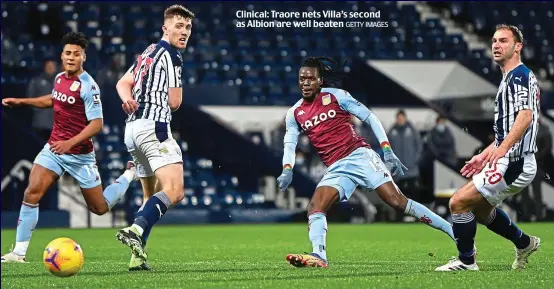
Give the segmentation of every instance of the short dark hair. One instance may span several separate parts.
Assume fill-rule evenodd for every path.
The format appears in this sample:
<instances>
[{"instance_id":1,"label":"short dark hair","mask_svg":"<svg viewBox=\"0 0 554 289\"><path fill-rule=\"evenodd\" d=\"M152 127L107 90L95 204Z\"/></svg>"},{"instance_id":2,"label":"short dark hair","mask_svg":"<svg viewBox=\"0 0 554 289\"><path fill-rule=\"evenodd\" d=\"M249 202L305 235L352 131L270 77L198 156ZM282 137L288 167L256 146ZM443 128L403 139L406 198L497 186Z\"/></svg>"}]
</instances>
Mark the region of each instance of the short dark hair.
<instances>
[{"instance_id":1,"label":"short dark hair","mask_svg":"<svg viewBox=\"0 0 554 289\"><path fill-rule=\"evenodd\" d=\"M406 112L402 109L401 109L397 112L396 117L400 116L398 115L404 115L402 116L406 117Z\"/></svg>"},{"instance_id":2,"label":"short dark hair","mask_svg":"<svg viewBox=\"0 0 554 289\"><path fill-rule=\"evenodd\" d=\"M175 5L169 6L164 12L164 19L170 19L174 17L175 16L180 16L186 19L193 19L195 18L195 14L188 9L181 5Z\"/></svg>"},{"instance_id":3,"label":"short dark hair","mask_svg":"<svg viewBox=\"0 0 554 289\"><path fill-rule=\"evenodd\" d=\"M84 50L86 50L88 46L88 41L83 33L79 32L70 32L63 36L62 41L62 45L64 46L68 44L74 45L78 45Z\"/></svg>"},{"instance_id":4,"label":"short dark hair","mask_svg":"<svg viewBox=\"0 0 554 289\"><path fill-rule=\"evenodd\" d=\"M335 68L330 65L338 65L337 61L331 58L327 57L310 57L304 60L302 67L312 67L317 69L319 76L323 79L322 87L333 87L340 88L341 84L341 80L346 77L346 74L342 69L346 63ZM329 65L324 62L330 63Z\"/></svg>"},{"instance_id":5,"label":"short dark hair","mask_svg":"<svg viewBox=\"0 0 554 289\"><path fill-rule=\"evenodd\" d=\"M496 31L503 29L506 29L511 31L514 37L516 43L523 43L524 37L523 39L523 35L520 29L517 27L513 25L505 24L498 24L496 27Z\"/></svg>"}]
</instances>

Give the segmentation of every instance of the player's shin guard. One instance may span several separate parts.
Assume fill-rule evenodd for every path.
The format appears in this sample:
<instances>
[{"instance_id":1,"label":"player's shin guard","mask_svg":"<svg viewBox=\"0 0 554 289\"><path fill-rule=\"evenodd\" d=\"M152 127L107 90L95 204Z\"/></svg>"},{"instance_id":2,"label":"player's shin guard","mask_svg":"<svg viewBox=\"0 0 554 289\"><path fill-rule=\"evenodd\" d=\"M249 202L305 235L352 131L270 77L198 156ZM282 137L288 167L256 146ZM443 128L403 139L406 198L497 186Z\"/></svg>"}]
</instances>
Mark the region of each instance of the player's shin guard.
<instances>
[{"instance_id":1,"label":"player's shin guard","mask_svg":"<svg viewBox=\"0 0 554 289\"><path fill-rule=\"evenodd\" d=\"M130 181L125 175L122 175L112 184L107 187L106 188L103 193L104 198L110 209L112 208L125 193L129 187Z\"/></svg>"},{"instance_id":2,"label":"player's shin guard","mask_svg":"<svg viewBox=\"0 0 554 289\"><path fill-rule=\"evenodd\" d=\"M168 196L163 192L158 192L145 203L143 210L138 212L135 221L133 225L140 232L141 236L145 231L149 231L154 224L159 220L171 205L171 202Z\"/></svg>"},{"instance_id":3,"label":"player's shin guard","mask_svg":"<svg viewBox=\"0 0 554 289\"><path fill-rule=\"evenodd\" d=\"M455 240L453 231L452 227L449 222L448 222L421 204L410 199L409 198L406 206L405 213L414 217L420 221L449 235L449 237Z\"/></svg>"},{"instance_id":4,"label":"player's shin guard","mask_svg":"<svg viewBox=\"0 0 554 289\"><path fill-rule=\"evenodd\" d=\"M523 249L528 247L530 243L530 237L521 231L514 222L511 221L511 220L504 211L496 207L491 213L487 219L483 221L483 225L487 226L488 229L505 238L513 242L515 246L519 249Z\"/></svg>"},{"instance_id":5,"label":"player's shin guard","mask_svg":"<svg viewBox=\"0 0 554 289\"><path fill-rule=\"evenodd\" d=\"M13 253L20 256L25 256L27 251L30 239L31 239L32 233L36 226L37 225L39 212L38 204L31 204L23 202L21 207L20 212L16 234L16 244Z\"/></svg>"},{"instance_id":6,"label":"player's shin guard","mask_svg":"<svg viewBox=\"0 0 554 289\"><path fill-rule=\"evenodd\" d=\"M467 265L476 263L475 262L474 239L476 234L477 224L474 216L472 212L465 212L467 213L452 214L453 222L453 229L456 242L459 253L459 257L460 261Z\"/></svg>"},{"instance_id":7,"label":"player's shin guard","mask_svg":"<svg viewBox=\"0 0 554 289\"><path fill-rule=\"evenodd\" d=\"M312 244L313 252L319 255L322 259L327 260L326 251L326 243L327 225L326 216L324 212L319 211L315 211L310 213L308 217L309 221L309 238Z\"/></svg>"}]
</instances>

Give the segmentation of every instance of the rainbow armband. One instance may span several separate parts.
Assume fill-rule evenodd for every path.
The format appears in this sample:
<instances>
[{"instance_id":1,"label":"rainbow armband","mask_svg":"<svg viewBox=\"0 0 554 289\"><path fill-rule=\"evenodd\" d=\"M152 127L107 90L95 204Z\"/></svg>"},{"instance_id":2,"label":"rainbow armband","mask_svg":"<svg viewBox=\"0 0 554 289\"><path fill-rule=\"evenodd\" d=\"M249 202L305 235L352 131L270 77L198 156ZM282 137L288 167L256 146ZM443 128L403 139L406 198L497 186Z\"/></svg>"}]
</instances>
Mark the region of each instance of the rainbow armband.
<instances>
[{"instance_id":1,"label":"rainbow armband","mask_svg":"<svg viewBox=\"0 0 554 289\"><path fill-rule=\"evenodd\" d=\"M381 143L381 147L383 151L383 152L387 152L387 151L391 152L392 150L391 146L389 142L383 142Z\"/></svg>"},{"instance_id":2,"label":"rainbow armband","mask_svg":"<svg viewBox=\"0 0 554 289\"><path fill-rule=\"evenodd\" d=\"M292 170L292 166L289 164L287 164L283 166L283 170L288 170L286 169L291 170Z\"/></svg>"}]
</instances>

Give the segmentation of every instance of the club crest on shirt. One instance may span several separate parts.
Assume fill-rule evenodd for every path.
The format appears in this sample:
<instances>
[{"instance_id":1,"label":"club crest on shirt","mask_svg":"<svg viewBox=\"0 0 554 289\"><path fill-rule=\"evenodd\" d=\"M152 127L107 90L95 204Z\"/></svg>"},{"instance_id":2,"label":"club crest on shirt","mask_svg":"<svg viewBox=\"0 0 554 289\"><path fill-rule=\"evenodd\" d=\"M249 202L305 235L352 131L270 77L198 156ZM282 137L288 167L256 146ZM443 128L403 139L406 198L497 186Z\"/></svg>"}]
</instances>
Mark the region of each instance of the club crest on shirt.
<instances>
[{"instance_id":1,"label":"club crest on shirt","mask_svg":"<svg viewBox=\"0 0 554 289\"><path fill-rule=\"evenodd\" d=\"M76 81L74 81L70 87L70 90L73 91L77 91L80 85L80 82Z\"/></svg>"},{"instance_id":2,"label":"club crest on shirt","mask_svg":"<svg viewBox=\"0 0 554 289\"><path fill-rule=\"evenodd\" d=\"M325 106L330 104L331 102L331 96L332 95L328 94L322 97L322 104Z\"/></svg>"}]
</instances>

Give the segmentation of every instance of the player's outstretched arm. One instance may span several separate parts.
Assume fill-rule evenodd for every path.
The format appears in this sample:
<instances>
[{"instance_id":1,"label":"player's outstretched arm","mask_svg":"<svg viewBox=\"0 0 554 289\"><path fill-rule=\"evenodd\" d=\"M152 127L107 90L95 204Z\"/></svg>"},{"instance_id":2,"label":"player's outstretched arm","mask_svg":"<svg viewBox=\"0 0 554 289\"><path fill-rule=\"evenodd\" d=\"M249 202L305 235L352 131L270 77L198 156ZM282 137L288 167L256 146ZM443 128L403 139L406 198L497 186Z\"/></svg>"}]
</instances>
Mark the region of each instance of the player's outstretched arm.
<instances>
[{"instance_id":1,"label":"player's outstretched arm","mask_svg":"<svg viewBox=\"0 0 554 289\"><path fill-rule=\"evenodd\" d=\"M404 166L398 158L394 153L390 144L384 128L382 124L378 118L371 111L367 118L363 122L369 125L372 129L380 144L384 154L383 158L387 167L391 173L395 176L400 175L404 175L404 170L408 170L408 168Z\"/></svg>"},{"instance_id":2,"label":"player's outstretched arm","mask_svg":"<svg viewBox=\"0 0 554 289\"><path fill-rule=\"evenodd\" d=\"M466 162L464 166L460 171L461 175L467 178L469 178L478 173L483 169L486 164L486 160L488 159L489 154L493 151L495 142L492 142L489 146L480 153L472 157L471 160L467 161Z\"/></svg>"},{"instance_id":3,"label":"player's outstretched arm","mask_svg":"<svg viewBox=\"0 0 554 289\"><path fill-rule=\"evenodd\" d=\"M370 126L378 140L381 146L386 146L387 149L390 149L389 141L384 128L382 124L378 118L364 105L352 97L348 92L341 90L336 96L339 104L342 109L346 111L355 116L364 123Z\"/></svg>"},{"instance_id":4,"label":"player's outstretched arm","mask_svg":"<svg viewBox=\"0 0 554 289\"><path fill-rule=\"evenodd\" d=\"M294 110L292 107L287 113L285 120L286 126L286 132L284 138L284 153L282 161L283 167L282 173L277 179L279 186L282 191L285 191L292 181L292 177L293 175L292 170L294 166L295 162L296 154L296 148L300 131L294 117Z\"/></svg>"},{"instance_id":5,"label":"player's outstretched arm","mask_svg":"<svg viewBox=\"0 0 554 289\"><path fill-rule=\"evenodd\" d=\"M125 73L123 77L117 82L116 87L119 96L122 101L122 107L124 111L128 114L132 114L138 110L138 103L134 99L132 95L132 89L134 82L132 71L131 69Z\"/></svg>"},{"instance_id":6,"label":"player's outstretched arm","mask_svg":"<svg viewBox=\"0 0 554 289\"><path fill-rule=\"evenodd\" d=\"M404 170L408 170L394 154L389 142L385 129L380 121L367 107L355 99L346 91L342 91L336 94L337 100L341 108L355 116L363 122L371 127L383 150L385 163L388 169L394 175L404 175Z\"/></svg>"},{"instance_id":7,"label":"player's outstretched arm","mask_svg":"<svg viewBox=\"0 0 554 289\"><path fill-rule=\"evenodd\" d=\"M48 95L44 95L39 97L31 98L6 98L2 99L2 102L3 106L9 107L30 106L38 108L49 108L53 106L52 96L53 95L49 94Z\"/></svg>"}]
</instances>

